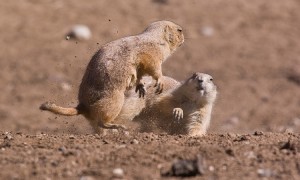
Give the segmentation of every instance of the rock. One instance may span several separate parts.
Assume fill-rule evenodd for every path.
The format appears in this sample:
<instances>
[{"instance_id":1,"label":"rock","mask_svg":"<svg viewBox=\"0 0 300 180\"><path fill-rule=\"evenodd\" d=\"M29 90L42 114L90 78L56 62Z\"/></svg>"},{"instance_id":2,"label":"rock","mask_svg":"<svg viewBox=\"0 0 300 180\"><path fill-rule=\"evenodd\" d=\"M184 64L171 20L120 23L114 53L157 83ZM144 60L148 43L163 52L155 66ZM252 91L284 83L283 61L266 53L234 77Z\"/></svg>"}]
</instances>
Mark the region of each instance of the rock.
<instances>
[{"instance_id":1,"label":"rock","mask_svg":"<svg viewBox=\"0 0 300 180\"><path fill-rule=\"evenodd\" d=\"M206 167L204 159L203 160L202 156L198 155L196 159L192 160L177 160L173 163L171 168L170 170L166 172L161 174L163 176L172 176L187 177L191 176L202 175L204 174L204 170Z\"/></svg>"},{"instance_id":2,"label":"rock","mask_svg":"<svg viewBox=\"0 0 300 180\"><path fill-rule=\"evenodd\" d=\"M258 168L257 173L260 177L271 177L273 173L270 169L259 169Z\"/></svg>"},{"instance_id":3,"label":"rock","mask_svg":"<svg viewBox=\"0 0 300 180\"><path fill-rule=\"evenodd\" d=\"M4 133L5 137L4 135L4 140L1 144L0 142L0 147L2 151L6 150L4 149L7 148L11 147L11 143L13 139L13 137L11 133L10 132L6 132Z\"/></svg>"},{"instance_id":4,"label":"rock","mask_svg":"<svg viewBox=\"0 0 300 180\"><path fill-rule=\"evenodd\" d=\"M284 133L289 133L287 134L291 133L294 133L294 131L293 127L289 127L291 128L286 128L284 131Z\"/></svg>"},{"instance_id":5,"label":"rock","mask_svg":"<svg viewBox=\"0 0 300 180\"><path fill-rule=\"evenodd\" d=\"M105 139L103 139L103 143L105 144L109 144L111 142Z\"/></svg>"},{"instance_id":6,"label":"rock","mask_svg":"<svg viewBox=\"0 0 300 180\"><path fill-rule=\"evenodd\" d=\"M69 156L76 155L76 152L74 151L68 150L63 146L57 149L60 151L61 151L63 156Z\"/></svg>"},{"instance_id":7,"label":"rock","mask_svg":"<svg viewBox=\"0 0 300 180\"><path fill-rule=\"evenodd\" d=\"M231 138L235 138L237 135L233 133L227 133L227 135Z\"/></svg>"},{"instance_id":8,"label":"rock","mask_svg":"<svg viewBox=\"0 0 300 180\"><path fill-rule=\"evenodd\" d=\"M131 142L131 144L139 144L139 141L135 139L134 138Z\"/></svg>"},{"instance_id":9,"label":"rock","mask_svg":"<svg viewBox=\"0 0 300 180\"><path fill-rule=\"evenodd\" d=\"M231 149L227 149L225 150L226 154L228 154L230 156L234 156L235 155L233 150Z\"/></svg>"},{"instance_id":10,"label":"rock","mask_svg":"<svg viewBox=\"0 0 300 180\"><path fill-rule=\"evenodd\" d=\"M12 140L13 138L12 134L10 132L6 132L4 133L5 135L4 139L8 140Z\"/></svg>"},{"instance_id":11,"label":"rock","mask_svg":"<svg viewBox=\"0 0 300 180\"><path fill-rule=\"evenodd\" d=\"M75 27L74 25L68 34L67 33L66 39L69 40L70 38L74 38L80 40L89 40L91 37L91 32L89 28L87 26L83 25L75 25Z\"/></svg>"},{"instance_id":12,"label":"rock","mask_svg":"<svg viewBox=\"0 0 300 180\"><path fill-rule=\"evenodd\" d=\"M235 139L232 141L246 141L250 140L250 136L248 135L241 135L239 136Z\"/></svg>"},{"instance_id":13,"label":"rock","mask_svg":"<svg viewBox=\"0 0 300 180\"><path fill-rule=\"evenodd\" d=\"M63 145L62 147L59 147L58 150L62 152L66 151L66 149Z\"/></svg>"},{"instance_id":14,"label":"rock","mask_svg":"<svg viewBox=\"0 0 300 180\"><path fill-rule=\"evenodd\" d=\"M264 133L261 131L255 131L254 134L256 136L262 136Z\"/></svg>"},{"instance_id":15,"label":"rock","mask_svg":"<svg viewBox=\"0 0 300 180\"><path fill-rule=\"evenodd\" d=\"M127 136L131 135L130 134L128 131L124 131L124 135Z\"/></svg>"},{"instance_id":16,"label":"rock","mask_svg":"<svg viewBox=\"0 0 300 180\"><path fill-rule=\"evenodd\" d=\"M124 176L124 172L122 168L115 168L113 171L114 178L115 177L122 178Z\"/></svg>"},{"instance_id":17,"label":"rock","mask_svg":"<svg viewBox=\"0 0 300 180\"><path fill-rule=\"evenodd\" d=\"M70 135L69 138L70 139L75 139L75 136L74 135Z\"/></svg>"},{"instance_id":18,"label":"rock","mask_svg":"<svg viewBox=\"0 0 300 180\"><path fill-rule=\"evenodd\" d=\"M54 160L52 160L50 164L54 167L57 167L59 164L59 162Z\"/></svg>"},{"instance_id":19,"label":"rock","mask_svg":"<svg viewBox=\"0 0 300 180\"><path fill-rule=\"evenodd\" d=\"M96 139L100 139L101 138L99 134L96 134L94 135Z\"/></svg>"},{"instance_id":20,"label":"rock","mask_svg":"<svg viewBox=\"0 0 300 180\"><path fill-rule=\"evenodd\" d=\"M289 141L285 143L280 147L280 150L288 150L297 152L297 149L296 144L291 142L291 140L287 140Z\"/></svg>"}]
</instances>

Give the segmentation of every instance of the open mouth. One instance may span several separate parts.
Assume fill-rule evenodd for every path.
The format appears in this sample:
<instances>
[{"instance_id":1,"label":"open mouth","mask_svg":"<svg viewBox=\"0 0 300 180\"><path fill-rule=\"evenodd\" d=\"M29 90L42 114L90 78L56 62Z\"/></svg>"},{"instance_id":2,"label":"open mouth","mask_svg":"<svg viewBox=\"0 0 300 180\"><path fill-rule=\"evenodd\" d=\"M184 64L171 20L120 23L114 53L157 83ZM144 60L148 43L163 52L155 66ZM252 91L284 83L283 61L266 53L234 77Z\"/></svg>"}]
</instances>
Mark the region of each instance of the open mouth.
<instances>
[{"instance_id":1,"label":"open mouth","mask_svg":"<svg viewBox=\"0 0 300 180\"><path fill-rule=\"evenodd\" d=\"M203 91L205 89L201 86L199 86L195 89L197 89L197 91Z\"/></svg>"},{"instance_id":2,"label":"open mouth","mask_svg":"<svg viewBox=\"0 0 300 180\"><path fill-rule=\"evenodd\" d=\"M199 86L196 88L198 92L199 92L201 96L204 96L205 92L204 88L201 86Z\"/></svg>"}]
</instances>

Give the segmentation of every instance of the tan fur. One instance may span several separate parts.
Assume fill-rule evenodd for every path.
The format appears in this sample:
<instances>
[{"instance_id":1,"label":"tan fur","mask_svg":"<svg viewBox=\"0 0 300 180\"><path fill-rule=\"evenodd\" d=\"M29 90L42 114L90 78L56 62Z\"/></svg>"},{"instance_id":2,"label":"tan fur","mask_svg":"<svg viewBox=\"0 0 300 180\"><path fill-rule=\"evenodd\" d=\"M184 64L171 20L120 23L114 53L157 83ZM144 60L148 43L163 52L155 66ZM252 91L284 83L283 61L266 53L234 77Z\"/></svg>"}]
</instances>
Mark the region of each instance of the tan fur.
<instances>
[{"instance_id":1,"label":"tan fur","mask_svg":"<svg viewBox=\"0 0 300 180\"><path fill-rule=\"evenodd\" d=\"M71 116L80 114L77 108L65 108L58 106L53 103L49 102L47 102L43 104L40 107L41 110L47 110L53 112L53 113L62 115Z\"/></svg>"},{"instance_id":2,"label":"tan fur","mask_svg":"<svg viewBox=\"0 0 300 180\"><path fill-rule=\"evenodd\" d=\"M141 124L141 131L154 132L157 130L166 132L170 134L186 134L192 136L200 136L205 135L210 122L212 109L217 93L216 85L211 81L212 77L209 75L201 73L196 73L183 83L174 83L175 79L164 77L164 82L165 86L169 84L167 91L157 96L155 94L155 89L150 87L148 93L147 93L145 102L141 102L140 98L128 97L124 106L127 110L121 111L130 114L133 110L136 118L130 117ZM138 113L134 106L140 107L140 105L144 107Z\"/></svg>"},{"instance_id":3,"label":"tan fur","mask_svg":"<svg viewBox=\"0 0 300 180\"><path fill-rule=\"evenodd\" d=\"M72 115L83 114L90 122L97 132L99 131L99 126L105 128L125 128L124 126L112 123L120 112L124 103L124 95L125 91L130 89L134 86L141 83L142 77L147 74L153 77L157 82L158 91L161 91L163 87L161 80L162 76L161 65L175 50L179 46L183 43L184 39L181 27L169 21L158 21L149 25L144 32L138 35L127 37L113 41L102 46L99 50L92 58L88 65L80 86L78 98L80 104L75 108L65 108L52 104L51 106L44 104L41 107L42 110L47 110L57 114L68 115Z\"/></svg>"},{"instance_id":4,"label":"tan fur","mask_svg":"<svg viewBox=\"0 0 300 180\"><path fill-rule=\"evenodd\" d=\"M147 76L145 76L142 80L146 87L148 91L145 98L139 98L139 96L134 90L130 90L126 91L124 104L120 113L116 119L118 121L124 121L124 122L133 120L134 118L140 114L142 110L152 102L151 99L152 99L159 95L156 92L155 86L153 82L151 77ZM177 81L169 77L163 75L162 80L162 81L164 85L164 91L166 92L170 90L175 88L175 87L180 85L181 84Z\"/></svg>"}]
</instances>

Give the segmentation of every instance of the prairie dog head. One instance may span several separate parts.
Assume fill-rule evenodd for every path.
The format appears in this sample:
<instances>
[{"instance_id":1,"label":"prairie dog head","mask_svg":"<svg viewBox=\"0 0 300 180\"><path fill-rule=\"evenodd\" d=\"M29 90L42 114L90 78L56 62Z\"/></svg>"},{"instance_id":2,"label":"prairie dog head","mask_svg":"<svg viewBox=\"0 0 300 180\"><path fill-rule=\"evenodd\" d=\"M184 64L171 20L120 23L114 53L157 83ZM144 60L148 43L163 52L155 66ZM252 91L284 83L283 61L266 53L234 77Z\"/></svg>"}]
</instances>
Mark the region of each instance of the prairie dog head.
<instances>
[{"instance_id":1,"label":"prairie dog head","mask_svg":"<svg viewBox=\"0 0 300 180\"><path fill-rule=\"evenodd\" d=\"M170 21L159 21L151 23L145 30L144 33L148 33L148 32L159 36L164 41L168 44L169 48L171 53L175 51L177 47L181 46L183 44L184 40L183 29L178 25Z\"/></svg>"},{"instance_id":2,"label":"prairie dog head","mask_svg":"<svg viewBox=\"0 0 300 180\"><path fill-rule=\"evenodd\" d=\"M202 73L195 73L187 80L186 81L183 86L188 90L185 92L191 100L202 101L206 101L210 103L214 102L215 99L217 94L217 90L216 86L213 82L213 78L210 75Z\"/></svg>"}]
</instances>

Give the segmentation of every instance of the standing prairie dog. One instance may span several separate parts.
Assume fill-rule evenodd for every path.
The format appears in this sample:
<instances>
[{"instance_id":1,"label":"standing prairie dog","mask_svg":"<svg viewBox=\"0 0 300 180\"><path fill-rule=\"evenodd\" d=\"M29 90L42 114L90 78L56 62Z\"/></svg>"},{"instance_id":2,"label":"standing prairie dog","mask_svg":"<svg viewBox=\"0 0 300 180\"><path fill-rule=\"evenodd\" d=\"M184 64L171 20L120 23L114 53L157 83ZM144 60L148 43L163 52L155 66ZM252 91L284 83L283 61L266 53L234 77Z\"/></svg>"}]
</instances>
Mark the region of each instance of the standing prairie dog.
<instances>
[{"instance_id":1,"label":"standing prairie dog","mask_svg":"<svg viewBox=\"0 0 300 180\"><path fill-rule=\"evenodd\" d=\"M79 102L78 106L74 108L66 108L58 106L52 103L46 102L40 106L40 110L47 110L57 114L69 116L83 114L94 128L96 132L99 132L99 127L112 129L119 128L125 128L124 126L112 123L120 112L124 102L124 95L125 91L135 86L137 87L136 91L143 95L145 93L145 89L140 81L144 75L150 75L156 82L157 92L162 92L163 84L161 81L162 75L161 65L184 41L182 28L174 23L169 21L158 21L151 24L140 34L119 39L103 45L95 54L89 62L81 83L78 96Z\"/></svg>"},{"instance_id":2,"label":"standing prairie dog","mask_svg":"<svg viewBox=\"0 0 300 180\"><path fill-rule=\"evenodd\" d=\"M127 97L122 111L120 115L128 114L138 115L134 117L130 117L141 124L141 131L152 131L161 130L170 134L186 134L192 136L200 136L205 135L208 127L210 123L212 108L217 95L217 89L212 80L214 79L210 75L202 73L195 73L182 84L171 78L165 76L163 80L167 90L161 94L156 96L154 87L149 87L145 102L144 102L136 97ZM141 105L143 108L140 112L136 112L136 107L140 107Z\"/></svg>"}]
</instances>

